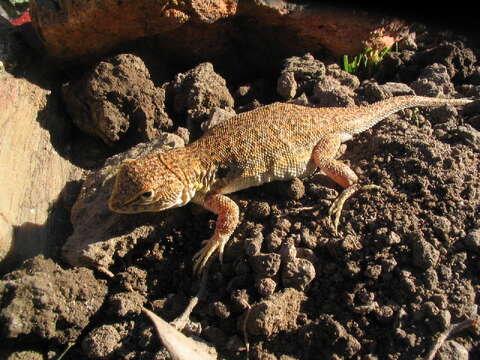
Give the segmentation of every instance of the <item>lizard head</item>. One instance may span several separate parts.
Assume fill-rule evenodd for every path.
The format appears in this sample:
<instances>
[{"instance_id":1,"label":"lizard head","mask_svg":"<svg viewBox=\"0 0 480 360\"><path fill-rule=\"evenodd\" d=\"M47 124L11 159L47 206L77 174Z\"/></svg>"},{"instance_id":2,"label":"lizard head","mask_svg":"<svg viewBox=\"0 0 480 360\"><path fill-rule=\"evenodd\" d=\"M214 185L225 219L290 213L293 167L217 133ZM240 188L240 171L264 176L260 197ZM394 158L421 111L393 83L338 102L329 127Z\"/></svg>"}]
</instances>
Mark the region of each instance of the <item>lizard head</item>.
<instances>
[{"instance_id":1,"label":"lizard head","mask_svg":"<svg viewBox=\"0 0 480 360\"><path fill-rule=\"evenodd\" d=\"M153 154L142 158L126 162L121 166L116 176L111 195L108 202L109 208L113 211L121 213L155 212L184 205L190 200L187 195L186 188L184 184L177 175L162 162L159 154Z\"/></svg>"}]
</instances>

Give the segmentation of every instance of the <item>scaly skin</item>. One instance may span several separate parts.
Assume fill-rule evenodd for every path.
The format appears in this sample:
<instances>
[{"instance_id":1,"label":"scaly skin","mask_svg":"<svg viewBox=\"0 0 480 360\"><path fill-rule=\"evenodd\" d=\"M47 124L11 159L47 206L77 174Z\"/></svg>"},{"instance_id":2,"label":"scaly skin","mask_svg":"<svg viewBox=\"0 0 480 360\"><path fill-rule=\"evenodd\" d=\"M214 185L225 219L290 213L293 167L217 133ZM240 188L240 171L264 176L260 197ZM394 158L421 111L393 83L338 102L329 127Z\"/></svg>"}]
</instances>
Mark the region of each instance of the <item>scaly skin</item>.
<instances>
[{"instance_id":1,"label":"scaly skin","mask_svg":"<svg viewBox=\"0 0 480 360\"><path fill-rule=\"evenodd\" d=\"M185 205L190 201L199 204L218 215L215 230L211 239L204 241L204 246L194 257L194 271L200 274L209 259L217 250L222 260L223 250L239 221L239 210L235 202L225 195L230 193L276 180L286 180L310 175L316 168L321 169L333 180L345 189L332 205L328 216L333 216L333 227L336 233L339 217L345 200L357 190L375 188L375 185L360 187L355 173L344 163L334 158L341 143L366 130L390 115L403 109L420 106L463 105L473 101L466 99L446 99L411 96L398 96L368 106L343 108L315 108L286 103L275 103L237 115L223 122L207 132L203 137L183 148L174 149L164 153L154 154L124 163L117 174L109 205L111 210L122 213L154 212Z\"/></svg>"}]
</instances>

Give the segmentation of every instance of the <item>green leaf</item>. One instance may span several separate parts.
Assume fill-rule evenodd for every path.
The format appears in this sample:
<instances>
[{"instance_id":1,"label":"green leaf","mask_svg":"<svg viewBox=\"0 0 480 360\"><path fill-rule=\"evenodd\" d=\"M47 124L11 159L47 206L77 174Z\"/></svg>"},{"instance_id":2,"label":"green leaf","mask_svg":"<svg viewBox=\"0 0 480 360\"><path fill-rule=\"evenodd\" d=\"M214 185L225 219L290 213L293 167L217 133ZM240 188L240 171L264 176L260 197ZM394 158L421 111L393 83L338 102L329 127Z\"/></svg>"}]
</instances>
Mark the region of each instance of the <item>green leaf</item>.
<instances>
[{"instance_id":1,"label":"green leaf","mask_svg":"<svg viewBox=\"0 0 480 360\"><path fill-rule=\"evenodd\" d=\"M343 58L343 66L344 70L350 73L350 68L348 60L348 55L344 55Z\"/></svg>"}]
</instances>

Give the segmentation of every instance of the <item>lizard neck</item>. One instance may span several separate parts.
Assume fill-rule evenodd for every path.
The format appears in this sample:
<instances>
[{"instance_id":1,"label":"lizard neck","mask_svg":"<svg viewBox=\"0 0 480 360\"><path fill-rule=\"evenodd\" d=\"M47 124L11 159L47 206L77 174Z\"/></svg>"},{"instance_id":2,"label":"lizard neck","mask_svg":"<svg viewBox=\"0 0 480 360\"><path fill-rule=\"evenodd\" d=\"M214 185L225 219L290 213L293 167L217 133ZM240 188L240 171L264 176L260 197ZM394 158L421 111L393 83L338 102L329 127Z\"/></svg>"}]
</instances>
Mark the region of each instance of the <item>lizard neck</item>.
<instances>
[{"instance_id":1,"label":"lizard neck","mask_svg":"<svg viewBox=\"0 0 480 360\"><path fill-rule=\"evenodd\" d=\"M214 181L215 172L214 162L210 161L208 154L205 154L193 143L185 147L173 149L173 150L160 154L161 160L168 169L171 170L184 185L184 191L183 196L185 203L196 198L197 193L205 194L209 191Z\"/></svg>"}]
</instances>

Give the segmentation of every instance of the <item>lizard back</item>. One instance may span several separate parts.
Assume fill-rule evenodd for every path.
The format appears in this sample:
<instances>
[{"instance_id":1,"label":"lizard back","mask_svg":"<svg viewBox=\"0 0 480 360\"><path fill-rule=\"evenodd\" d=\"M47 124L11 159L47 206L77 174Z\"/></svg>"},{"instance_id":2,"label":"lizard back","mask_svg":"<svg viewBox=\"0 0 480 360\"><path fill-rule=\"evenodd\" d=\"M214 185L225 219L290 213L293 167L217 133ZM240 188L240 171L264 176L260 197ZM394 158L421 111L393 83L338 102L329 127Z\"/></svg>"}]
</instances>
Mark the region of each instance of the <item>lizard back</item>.
<instances>
[{"instance_id":1,"label":"lizard back","mask_svg":"<svg viewBox=\"0 0 480 360\"><path fill-rule=\"evenodd\" d=\"M312 151L321 136L327 132L329 115L334 116L335 111L323 110L320 117L317 109L294 104L275 103L235 116L221 123L210 130L201 138L189 146L194 147L197 154L203 154L200 161L204 163L205 168L217 168L217 180L212 188L219 192L224 194L276 180L284 180L312 173L315 167L311 158Z\"/></svg>"}]
</instances>

